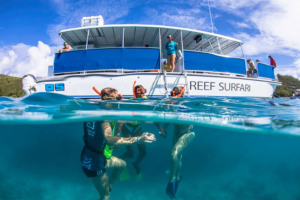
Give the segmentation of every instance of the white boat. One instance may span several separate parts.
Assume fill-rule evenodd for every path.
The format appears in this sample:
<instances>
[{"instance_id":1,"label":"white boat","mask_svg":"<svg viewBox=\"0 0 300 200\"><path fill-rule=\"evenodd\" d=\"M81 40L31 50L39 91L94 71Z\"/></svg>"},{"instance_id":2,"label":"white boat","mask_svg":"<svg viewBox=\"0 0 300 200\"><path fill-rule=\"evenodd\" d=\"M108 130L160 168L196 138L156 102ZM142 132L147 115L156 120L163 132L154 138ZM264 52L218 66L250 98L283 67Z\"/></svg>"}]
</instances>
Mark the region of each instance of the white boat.
<instances>
[{"instance_id":1,"label":"white boat","mask_svg":"<svg viewBox=\"0 0 300 200\"><path fill-rule=\"evenodd\" d=\"M185 97L194 97L210 96L215 97L245 97L270 98L277 86L282 85L275 77L273 67L258 62L258 72L251 78L246 76L246 58L234 58L227 55L239 47L243 52L242 41L221 35L197 30L167 26L127 24L123 25L104 25L102 17L83 18L82 27L64 30L59 33L60 37L72 47L71 51L55 54L54 64L48 68L48 77L36 80L31 74L23 77L23 89L26 95L36 92L45 92L62 94L79 98L101 98L93 89L94 86L99 90L106 87L116 88L125 98L133 97L133 84L142 85L148 89L148 98L168 97L174 86L186 86ZM165 47L168 35L172 35L179 48L177 55L175 71L173 73L165 71L163 62L168 58Z\"/></svg>"},{"instance_id":2,"label":"white boat","mask_svg":"<svg viewBox=\"0 0 300 200\"><path fill-rule=\"evenodd\" d=\"M291 99L299 99L300 97L300 89L296 89L294 94L289 98Z\"/></svg>"}]
</instances>

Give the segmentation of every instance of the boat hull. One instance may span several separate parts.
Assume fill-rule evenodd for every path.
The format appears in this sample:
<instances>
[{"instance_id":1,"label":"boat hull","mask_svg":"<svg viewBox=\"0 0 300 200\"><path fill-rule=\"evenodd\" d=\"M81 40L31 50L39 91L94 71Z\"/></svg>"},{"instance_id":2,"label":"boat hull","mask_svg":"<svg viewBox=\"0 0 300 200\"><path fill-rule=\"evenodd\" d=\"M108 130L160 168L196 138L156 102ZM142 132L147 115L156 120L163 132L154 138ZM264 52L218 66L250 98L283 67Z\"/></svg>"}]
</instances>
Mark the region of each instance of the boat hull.
<instances>
[{"instance_id":1,"label":"boat hull","mask_svg":"<svg viewBox=\"0 0 300 200\"><path fill-rule=\"evenodd\" d=\"M110 74L106 73L98 74L87 74L69 75L49 77L45 79L36 82L36 92L49 92L56 93L78 98L101 98L93 89L94 86L100 91L106 87L111 87L117 89L120 94L127 98L133 97L133 85L136 80L136 85L142 85L148 89L148 97L156 98L157 97L165 97L165 85L163 73L140 73L120 74L114 73ZM212 96L213 97L241 97L264 98L268 98L272 97L274 90L282 84L276 81L264 79L233 76L218 76L206 74L196 74L192 73L188 74L186 80L184 74L177 73L167 74L166 78L168 94L176 86L184 86L187 82L188 87L185 92L185 96L188 96L188 91L190 97Z\"/></svg>"}]
</instances>

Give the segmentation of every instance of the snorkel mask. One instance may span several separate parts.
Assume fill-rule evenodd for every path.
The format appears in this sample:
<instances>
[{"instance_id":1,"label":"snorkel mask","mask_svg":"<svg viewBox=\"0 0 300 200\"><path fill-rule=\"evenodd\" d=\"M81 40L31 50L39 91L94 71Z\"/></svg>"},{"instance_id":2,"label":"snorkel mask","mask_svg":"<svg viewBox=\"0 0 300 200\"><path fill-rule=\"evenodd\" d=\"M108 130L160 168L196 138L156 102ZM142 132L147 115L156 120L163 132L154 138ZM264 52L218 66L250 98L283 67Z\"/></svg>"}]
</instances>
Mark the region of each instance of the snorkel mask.
<instances>
[{"instance_id":1,"label":"snorkel mask","mask_svg":"<svg viewBox=\"0 0 300 200\"><path fill-rule=\"evenodd\" d=\"M172 91L171 92L171 96L179 98L180 97L181 97L185 90L186 85L184 85L184 86L180 92L179 93L179 88L178 87L174 87Z\"/></svg>"},{"instance_id":2,"label":"snorkel mask","mask_svg":"<svg viewBox=\"0 0 300 200\"><path fill-rule=\"evenodd\" d=\"M142 87L140 87L136 89L135 88L136 80L133 85L133 92L134 98L137 98L136 94L146 94L147 93L147 89Z\"/></svg>"},{"instance_id":3,"label":"snorkel mask","mask_svg":"<svg viewBox=\"0 0 300 200\"><path fill-rule=\"evenodd\" d=\"M147 89L145 88L137 88L136 93L139 94L146 94L147 93Z\"/></svg>"}]
</instances>

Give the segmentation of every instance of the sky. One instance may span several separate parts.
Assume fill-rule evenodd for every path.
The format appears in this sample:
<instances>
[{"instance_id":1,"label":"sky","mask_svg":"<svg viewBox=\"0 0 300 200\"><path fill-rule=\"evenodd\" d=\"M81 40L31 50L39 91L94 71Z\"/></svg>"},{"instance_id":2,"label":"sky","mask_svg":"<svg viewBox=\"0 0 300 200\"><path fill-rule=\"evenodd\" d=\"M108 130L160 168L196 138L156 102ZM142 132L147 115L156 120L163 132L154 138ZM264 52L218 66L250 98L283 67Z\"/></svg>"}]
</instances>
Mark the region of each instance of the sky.
<instances>
[{"instance_id":1,"label":"sky","mask_svg":"<svg viewBox=\"0 0 300 200\"><path fill-rule=\"evenodd\" d=\"M47 76L48 66L53 64L54 54L59 39L58 32L64 29L80 27L80 21L82 17L103 15L105 24L145 24L173 26L194 29L211 32L212 30L207 0L143 0L41 0L12 0L6 1L0 0L0 74L21 77L26 74L32 74L39 77ZM246 58L258 59L262 62L269 64L268 55L272 55L277 63L276 73L284 75L290 75L296 78L300 79L300 28L299 24L300 18L300 0L210 0L214 32L223 35L239 39L244 43L243 47ZM231 54L242 58L241 51L237 50ZM59 47L63 46L61 40Z\"/></svg>"}]
</instances>

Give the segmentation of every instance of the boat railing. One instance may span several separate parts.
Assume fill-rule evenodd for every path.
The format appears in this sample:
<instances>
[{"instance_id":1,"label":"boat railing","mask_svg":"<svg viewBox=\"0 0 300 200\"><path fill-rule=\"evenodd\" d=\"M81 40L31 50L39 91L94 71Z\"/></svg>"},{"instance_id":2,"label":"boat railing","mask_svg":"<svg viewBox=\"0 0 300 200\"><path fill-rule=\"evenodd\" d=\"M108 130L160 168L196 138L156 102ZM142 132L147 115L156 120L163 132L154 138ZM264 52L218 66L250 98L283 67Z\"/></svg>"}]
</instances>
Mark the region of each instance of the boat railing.
<instances>
[{"instance_id":1,"label":"boat railing","mask_svg":"<svg viewBox=\"0 0 300 200\"><path fill-rule=\"evenodd\" d=\"M274 69L275 68L267 64L261 63L257 63L257 70L259 74L259 77L269 78L272 79L276 79L275 76Z\"/></svg>"}]
</instances>

